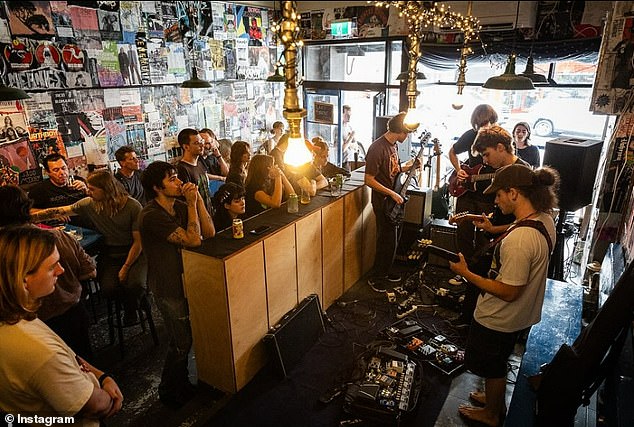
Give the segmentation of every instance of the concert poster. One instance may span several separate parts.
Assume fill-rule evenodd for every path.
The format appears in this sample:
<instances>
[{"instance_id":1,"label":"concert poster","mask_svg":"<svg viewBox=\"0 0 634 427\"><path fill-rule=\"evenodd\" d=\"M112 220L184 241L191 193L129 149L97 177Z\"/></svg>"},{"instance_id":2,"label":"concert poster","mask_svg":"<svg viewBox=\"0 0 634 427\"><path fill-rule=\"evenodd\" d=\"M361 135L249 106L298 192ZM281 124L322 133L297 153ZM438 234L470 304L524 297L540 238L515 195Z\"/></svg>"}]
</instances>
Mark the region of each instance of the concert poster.
<instances>
[{"instance_id":1,"label":"concert poster","mask_svg":"<svg viewBox=\"0 0 634 427\"><path fill-rule=\"evenodd\" d=\"M13 35L23 35L35 37L40 36L47 37L56 35L49 1L13 1L11 2L4 2L6 6L10 29Z\"/></svg>"}]
</instances>

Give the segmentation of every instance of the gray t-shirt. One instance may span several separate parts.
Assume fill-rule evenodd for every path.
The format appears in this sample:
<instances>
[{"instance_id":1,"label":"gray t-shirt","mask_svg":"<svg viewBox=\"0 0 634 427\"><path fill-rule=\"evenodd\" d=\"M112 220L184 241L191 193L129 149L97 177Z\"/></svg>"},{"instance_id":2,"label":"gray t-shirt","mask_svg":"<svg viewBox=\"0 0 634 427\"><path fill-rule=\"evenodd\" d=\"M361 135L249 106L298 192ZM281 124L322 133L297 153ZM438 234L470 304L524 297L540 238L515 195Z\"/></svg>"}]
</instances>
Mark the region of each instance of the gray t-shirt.
<instances>
[{"instance_id":1,"label":"gray t-shirt","mask_svg":"<svg viewBox=\"0 0 634 427\"><path fill-rule=\"evenodd\" d=\"M132 231L139 231L138 216L142 209L141 203L128 195L128 199L124 207L111 217L104 212L96 212L96 203L92 198L87 197L73 204L71 208L76 213L84 217L90 218L99 232L104 236L104 241L107 246L130 246L133 242Z\"/></svg>"}]
</instances>

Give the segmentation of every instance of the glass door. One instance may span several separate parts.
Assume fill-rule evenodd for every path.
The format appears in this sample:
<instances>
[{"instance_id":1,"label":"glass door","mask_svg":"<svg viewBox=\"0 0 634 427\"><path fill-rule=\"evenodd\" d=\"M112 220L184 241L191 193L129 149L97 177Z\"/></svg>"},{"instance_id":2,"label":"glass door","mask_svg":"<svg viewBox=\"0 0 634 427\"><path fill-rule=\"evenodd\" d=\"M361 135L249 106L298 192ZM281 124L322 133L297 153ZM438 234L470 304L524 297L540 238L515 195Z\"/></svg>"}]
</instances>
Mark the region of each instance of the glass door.
<instances>
[{"instance_id":1,"label":"glass door","mask_svg":"<svg viewBox=\"0 0 634 427\"><path fill-rule=\"evenodd\" d=\"M305 103L307 112L305 136L310 140L315 137L319 136L330 145L329 156L329 161L334 164L341 164L341 149L339 144L340 138L340 111L341 91L335 90L318 89L316 90L306 89Z\"/></svg>"}]
</instances>

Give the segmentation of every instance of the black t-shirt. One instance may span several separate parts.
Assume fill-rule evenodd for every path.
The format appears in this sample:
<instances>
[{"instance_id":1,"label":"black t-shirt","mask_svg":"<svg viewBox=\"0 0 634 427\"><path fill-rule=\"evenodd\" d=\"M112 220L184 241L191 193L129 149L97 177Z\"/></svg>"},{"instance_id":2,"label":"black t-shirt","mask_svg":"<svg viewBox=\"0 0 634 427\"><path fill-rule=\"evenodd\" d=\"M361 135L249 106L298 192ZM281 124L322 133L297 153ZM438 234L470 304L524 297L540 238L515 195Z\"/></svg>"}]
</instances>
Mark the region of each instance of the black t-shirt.
<instances>
[{"instance_id":1,"label":"black t-shirt","mask_svg":"<svg viewBox=\"0 0 634 427\"><path fill-rule=\"evenodd\" d=\"M184 183L190 182L196 184L201 195L205 203L208 213L213 214L213 209L212 200L209 188L209 182L206 169L203 163L199 158L196 166L190 164L181 160L178 162L176 167L179 180L180 180Z\"/></svg>"},{"instance_id":2,"label":"black t-shirt","mask_svg":"<svg viewBox=\"0 0 634 427\"><path fill-rule=\"evenodd\" d=\"M264 186L253 185L253 183L245 188L245 217L248 218L257 215L269 208L263 205L255 199L255 193L258 191L264 191L270 195L266 189L266 185Z\"/></svg>"},{"instance_id":3,"label":"black t-shirt","mask_svg":"<svg viewBox=\"0 0 634 427\"><path fill-rule=\"evenodd\" d=\"M181 276L183 269L180 251L181 247L170 242L166 239L179 228L187 229L187 204L177 199L174 204L175 216L171 215L153 199L142 210L139 217L139 229L141 236L143 249L148 261L148 285L157 297L178 298L185 298Z\"/></svg>"},{"instance_id":4,"label":"black t-shirt","mask_svg":"<svg viewBox=\"0 0 634 427\"><path fill-rule=\"evenodd\" d=\"M475 156L472 154L471 149L477 135L477 131L473 129L470 129L464 133L460 137L454 144L453 147L455 154L458 155L467 152L469 156L467 163L469 167L474 167L483 163L482 157L479 154Z\"/></svg>"},{"instance_id":5,"label":"black t-shirt","mask_svg":"<svg viewBox=\"0 0 634 427\"><path fill-rule=\"evenodd\" d=\"M80 200L86 197L86 193L71 187L59 187L53 184L49 179L46 180L36 185L29 191L28 195L33 201L33 208L38 209L43 209L71 205ZM94 229L93 223L88 219L77 216L70 216L70 223L77 226ZM46 224L58 225L61 221L51 221ZM80 179L80 177L75 176L74 179Z\"/></svg>"},{"instance_id":6,"label":"black t-shirt","mask_svg":"<svg viewBox=\"0 0 634 427\"><path fill-rule=\"evenodd\" d=\"M383 135L371 144L367 152L366 159L365 173L372 176L381 184L389 189L393 189L396 177L401 171L400 164L395 144L391 144ZM372 189L372 202L375 206L384 202L385 195Z\"/></svg>"}]
</instances>

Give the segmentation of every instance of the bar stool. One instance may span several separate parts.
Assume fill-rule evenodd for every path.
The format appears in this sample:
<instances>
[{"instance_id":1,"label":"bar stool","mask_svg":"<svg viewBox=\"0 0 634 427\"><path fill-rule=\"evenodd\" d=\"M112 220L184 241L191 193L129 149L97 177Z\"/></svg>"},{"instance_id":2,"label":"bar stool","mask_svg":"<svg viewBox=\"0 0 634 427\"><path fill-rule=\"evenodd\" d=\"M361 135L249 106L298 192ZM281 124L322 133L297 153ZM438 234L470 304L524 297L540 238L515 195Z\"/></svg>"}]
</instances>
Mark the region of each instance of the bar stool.
<instances>
[{"instance_id":1,"label":"bar stool","mask_svg":"<svg viewBox=\"0 0 634 427\"><path fill-rule=\"evenodd\" d=\"M117 332L121 357L122 359L125 355L124 334L124 329L130 327L140 324L144 334L149 326L149 329L155 346L159 346L159 341L155 326L153 319L151 305L147 294L144 294L141 298L137 311L139 316L139 321L129 325L123 324L123 307L122 300L120 295L116 295L108 298L107 303L110 346L114 344L115 329Z\"/></svg>"}]
</instances>

